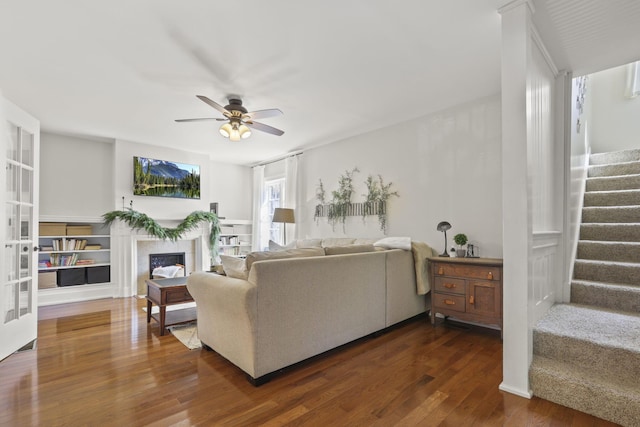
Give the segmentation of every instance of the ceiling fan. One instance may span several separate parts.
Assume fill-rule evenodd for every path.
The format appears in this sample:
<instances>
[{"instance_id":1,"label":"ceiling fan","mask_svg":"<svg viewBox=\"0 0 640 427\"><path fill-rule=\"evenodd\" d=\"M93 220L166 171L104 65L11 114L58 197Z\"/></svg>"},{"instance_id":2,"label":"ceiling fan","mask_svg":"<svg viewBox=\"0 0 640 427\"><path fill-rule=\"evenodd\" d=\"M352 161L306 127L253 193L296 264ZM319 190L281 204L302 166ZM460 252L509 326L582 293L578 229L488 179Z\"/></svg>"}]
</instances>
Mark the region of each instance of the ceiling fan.
<instances>
[{"instance_id":1,"label":"ceiling fan","mask_svg":"<svg viewBox=\"0 0 640 427\"><path fill-rule=\"evenodd\" d=\"M238 98L229 98L229 104L224 107L205 96L197 95L198 98L221 113L225 118L204 118L182 119L176 119L175 122L189 122L215 120L228 122L221 126L219 130L222 135L232 141L238 141L241 139L245 139L251 136L251 129L253 129L279 136L285 133L284 131L265 124L253 120L278 116L283 114L281 110L277 109L268 109L249 112L242 104L242 100Z\"/></svg>"}]
</instances>

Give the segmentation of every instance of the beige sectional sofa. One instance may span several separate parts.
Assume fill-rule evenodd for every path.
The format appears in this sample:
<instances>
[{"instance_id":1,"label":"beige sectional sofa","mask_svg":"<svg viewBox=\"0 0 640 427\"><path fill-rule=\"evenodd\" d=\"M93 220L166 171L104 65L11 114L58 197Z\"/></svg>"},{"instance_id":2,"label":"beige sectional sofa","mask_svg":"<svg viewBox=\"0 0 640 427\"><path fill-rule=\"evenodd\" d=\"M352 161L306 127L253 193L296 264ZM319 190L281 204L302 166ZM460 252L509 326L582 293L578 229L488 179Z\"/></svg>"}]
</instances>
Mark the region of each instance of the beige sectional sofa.
<instances>
[{"instance_id":1,"label":"beige sectional sofa","mask_svg":"<svg viewBox=\"0 0 640 427\"><path fill-rule=\"evenodd\" d=\"M250 381L257 385L269 379L271 374L283 368L388 327L425 311L425 296L416 293L416 277L412 252L404 250L383 250L349 253L349 248L328 251L324 248L294 249L292 257L276 253L271 255L280 259L270 259L268 255L248 256L248 277L244 279L203 272L194 273L188 278L187 287L197 304L198 334L202 343L217 352L247 373ZM324 251L343 254L324 255Z\"/></svg>"}]
</instances>

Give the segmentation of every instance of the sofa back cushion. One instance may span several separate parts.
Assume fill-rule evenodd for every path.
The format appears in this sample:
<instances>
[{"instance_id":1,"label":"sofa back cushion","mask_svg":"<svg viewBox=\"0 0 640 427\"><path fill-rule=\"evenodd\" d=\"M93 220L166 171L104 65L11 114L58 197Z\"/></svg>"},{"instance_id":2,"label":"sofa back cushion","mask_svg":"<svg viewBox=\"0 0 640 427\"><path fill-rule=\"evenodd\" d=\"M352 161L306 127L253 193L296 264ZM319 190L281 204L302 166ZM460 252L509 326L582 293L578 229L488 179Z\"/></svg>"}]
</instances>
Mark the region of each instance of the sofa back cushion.
<instances>
[{"instance_id":1,"label":"sofa back cushion","mask_svg":"<svg viewBox=\"0 0 640 427\"><path fill-rule=\"evenodd\" d=\"M355 253L372 252L376 250L372 244L364 244L360 245L352 244L351 245L326 247L324 249L326 255L337 255Z\"/></svg>"},{"instance_id":2,"label":"sofa back cushion","mask_svg":"<svg viewBox=\"0 0 640 427\"><path fill-rule=\"evenodd\" d=\"M291 249L272 252L251 252L246 257L246 267L247 271L250 271L253 263L258 261L278 259L306 257L321 256L325 255L324 248L301 248L299 249Z\"/></svg>"}]
</instances>

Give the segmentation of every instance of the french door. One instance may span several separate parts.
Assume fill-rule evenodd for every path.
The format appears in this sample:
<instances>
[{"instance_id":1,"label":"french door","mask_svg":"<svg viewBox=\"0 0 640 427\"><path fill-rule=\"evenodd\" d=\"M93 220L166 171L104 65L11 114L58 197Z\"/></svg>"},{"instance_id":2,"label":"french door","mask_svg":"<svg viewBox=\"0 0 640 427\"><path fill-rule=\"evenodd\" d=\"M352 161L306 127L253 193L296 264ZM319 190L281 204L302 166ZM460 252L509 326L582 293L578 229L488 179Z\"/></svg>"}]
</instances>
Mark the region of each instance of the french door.
<instances>
[{"instance_id":1,"label":"french door","mask_svg":"<svg viewBox=\"0 0 640 427\"><path fill-rule=\"evenodd\" d=\"M0 214L2 221L0 231L0 361L21 348L35 345L37 334L37 259L35 251L38 230L36 226L38 190L39 152L39 122L0 96L0 159L4 165L0 171L0 199L4 205Z\"/></svg>"}]
</instances>

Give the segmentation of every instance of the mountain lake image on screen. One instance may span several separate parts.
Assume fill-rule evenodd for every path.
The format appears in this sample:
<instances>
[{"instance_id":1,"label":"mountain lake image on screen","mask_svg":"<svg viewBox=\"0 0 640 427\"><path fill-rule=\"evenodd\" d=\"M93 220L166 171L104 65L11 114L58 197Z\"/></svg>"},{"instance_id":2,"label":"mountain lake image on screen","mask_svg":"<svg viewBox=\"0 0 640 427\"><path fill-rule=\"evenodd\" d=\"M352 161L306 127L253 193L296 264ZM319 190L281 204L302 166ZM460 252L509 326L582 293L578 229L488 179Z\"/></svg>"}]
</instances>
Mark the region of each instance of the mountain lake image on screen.
<instances>
[{"instance_id":1,"label":"mountain lake image on screen","mask_svg":"<svg viewBox=\"0 0 640 427\"><path fill-rule=\"evenodd\" d=\"M133 175L134 179L133 194L138 195L164 197L196 199L200 199L200 167L196 165L154 159L144 157L134 156L133 161Z\"/></svg>"}]
</instances>

